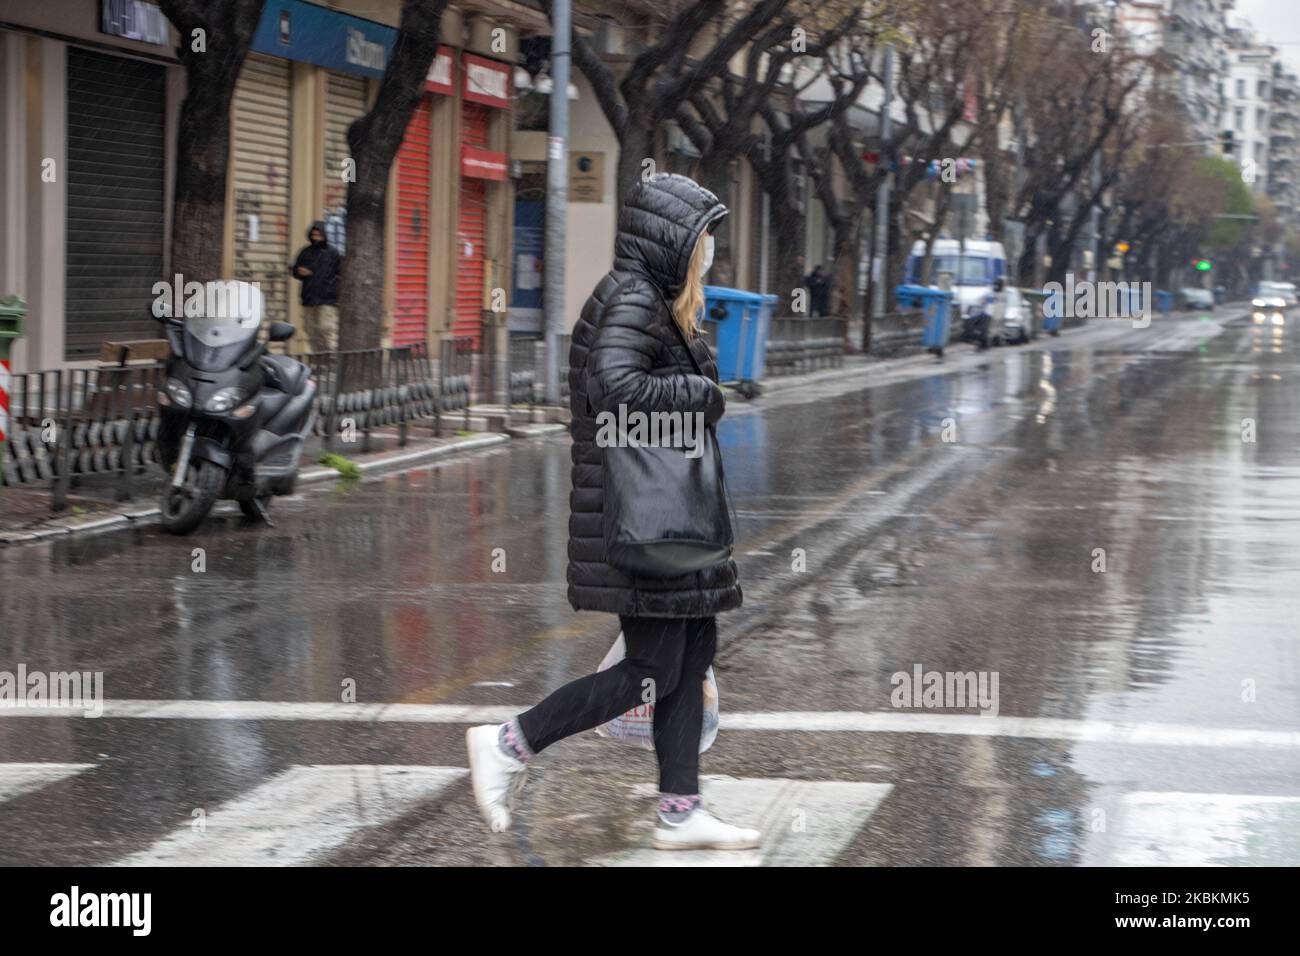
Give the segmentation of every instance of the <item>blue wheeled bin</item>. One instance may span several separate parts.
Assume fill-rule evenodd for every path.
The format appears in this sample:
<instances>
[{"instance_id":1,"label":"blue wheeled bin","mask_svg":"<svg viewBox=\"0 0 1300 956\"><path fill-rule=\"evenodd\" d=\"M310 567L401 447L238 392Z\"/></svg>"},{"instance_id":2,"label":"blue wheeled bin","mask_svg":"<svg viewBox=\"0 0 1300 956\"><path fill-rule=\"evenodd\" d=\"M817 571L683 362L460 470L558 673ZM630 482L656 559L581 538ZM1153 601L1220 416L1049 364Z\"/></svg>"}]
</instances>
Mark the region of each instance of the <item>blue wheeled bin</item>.
<instances>
[{"instance_id":1,"label":"blue wheeled bin","mask_svg":"<svg viewBox=\"0 0 1300 956\"><path fill-rule=\"evenodd\" d=\"M1065 309L1065 294L1058 286L1058 290L1045 294L1042 304L1042 331L1054 336L1059 336L1063 321Z\"/></svg>"},{"instance_id":2,"label":"blue wheeled bin","mask_svg":"<svg viewBox=\"0 0 1300 956\"><path fill-rule=\"evenodd\" d=\"M759 381L763 378L766 350L772 315L777 299L776 295L762 295L728 287L704 286L705 300L704 319L709 337L715 349L720 381L734 386L748 398L759 393Z\"/></svg>"},{"instance_id":3,"label":"blue wheeled bin","mask_svg":"<svg viewBox=\"0 0 1300 956\"><path fill-rule=\"evenodd\" d=\"M944 349L948 341L952 295L950 291L924 286L903 284L895 289L896 301L900 311L916 308L922 309L925 322L922 340L923 347L942 358Z\"/></svg>"}]
</instances>

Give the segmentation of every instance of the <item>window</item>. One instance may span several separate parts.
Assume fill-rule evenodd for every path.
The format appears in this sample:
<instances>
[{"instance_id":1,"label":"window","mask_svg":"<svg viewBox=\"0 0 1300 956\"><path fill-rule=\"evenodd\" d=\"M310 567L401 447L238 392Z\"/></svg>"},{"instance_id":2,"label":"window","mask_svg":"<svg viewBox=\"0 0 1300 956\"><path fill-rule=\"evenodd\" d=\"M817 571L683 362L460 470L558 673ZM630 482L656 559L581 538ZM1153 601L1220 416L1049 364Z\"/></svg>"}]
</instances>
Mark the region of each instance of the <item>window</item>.
<instances>
[{"instance_id":1,"label":"window","mask_svg":"<svg viewBox=\"0 0 1300 956\"><path fill-rule=\"evenodd\" d=\"M1246 98L1246 81L1243 79L1236 79L1236 99L1242 99Z\"/></svg>"},{"instance_id":2,"label":"window","mask_svg":"<svg viewBox=\"0 0 1300 956\"><path fill-rule=\"evenodd\" d=\"M1268 84L1266 80L1259 80L1257 83L1257 98L1262 99L1268 99Z\"/></svg>"},{"instance_id":3,"label":"window","mask_svg":"<svg viewBox=\"0 0 1300 956\"><path fill-rule=\"evenodd\" d=\"M1234 109L1234 119L1233 130L1244 130L1244 122L1245 112L1244 108L1238 107Z\"/></svg>"},{"instance_id":4,"label":"window","mask_svg":"<svg viewBox=\"0 0 1300 956\"><path fill-rule=\"evenodd\" d=\"M1258 108L1256 112L1256 129L1266 129L1268 125L1268 111L1263 108Z\"/></svg>"}]
</instances>

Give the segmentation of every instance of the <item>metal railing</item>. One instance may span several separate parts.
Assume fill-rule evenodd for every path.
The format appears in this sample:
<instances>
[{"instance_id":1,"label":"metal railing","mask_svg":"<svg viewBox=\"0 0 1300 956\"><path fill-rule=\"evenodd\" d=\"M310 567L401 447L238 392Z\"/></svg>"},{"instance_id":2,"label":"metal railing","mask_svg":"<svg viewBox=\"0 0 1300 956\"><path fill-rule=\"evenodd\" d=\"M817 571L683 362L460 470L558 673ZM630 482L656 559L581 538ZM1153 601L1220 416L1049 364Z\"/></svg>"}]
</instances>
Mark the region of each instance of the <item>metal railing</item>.
<instances>
[{"instance_id":1,"label":"metal railing","mask_svg":"<svg viewBox=\"0 0 1300 956\"><path fill-rule=\"evenodd\" d=\"M64 510L70 488L85 475L117 475L117 500L131 498L133 477L158 458L155 442L158 428L156 393L163 383L163 364L41 371L12 374L10 418L0 483L9 486L50 482L53 510Z\"/></svg>"},{"instance_id":2,"label":"metal railing","mask_svg":"<svg viewBox=\"0 0 1300 956\"><path fill-rule=\"evenodd\" d=\"M765 372L770 375L792 374L824 367L841 365L847 348L847 320L839 317L795 317L772 318L765 360Z\"/></svg>"}]
</instances>

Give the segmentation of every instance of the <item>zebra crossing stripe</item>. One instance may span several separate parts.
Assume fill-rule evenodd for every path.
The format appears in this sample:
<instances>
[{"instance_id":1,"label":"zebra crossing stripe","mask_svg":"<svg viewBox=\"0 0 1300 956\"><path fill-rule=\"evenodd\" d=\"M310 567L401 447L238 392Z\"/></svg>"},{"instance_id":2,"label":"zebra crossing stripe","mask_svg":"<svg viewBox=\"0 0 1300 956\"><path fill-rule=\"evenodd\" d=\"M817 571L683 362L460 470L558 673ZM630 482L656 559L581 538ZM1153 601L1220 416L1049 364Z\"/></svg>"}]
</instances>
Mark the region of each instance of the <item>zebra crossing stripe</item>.
<instances>
[{"instance_id":1,"label":"zebra crossing stripe","mask_svg":"<svg viewBox=\"0 0 1300 956\"><path fill-rule=\"evenodd\" d=\"M444 790L469 773L464 768L404 765L302 765L293 767L252 790L209 811L194 813L191 821L149 847L115 862L117 866L286 866L316 862L364 829L383 825Z\"/></svg>"},{"instance_id":2,"label":"zebra crossing stripe","mask_svg":"<svg viewBox=\"0 0 1300 956\"><path fill-rule=\"evenodd\" d=\"M69 778L97 765L94 764L56 763L41 763L0 763L0 802L18 797L64 779Z\"/></svg>"},{"instance_id":3,"label":"zebra crossing stripe","mask_svg":"<svg viewBox=\"0 0 1300 956\"><path fill-rule=\"evenodd\" d=\"M1169 723L904 712L816 711L731 712L722 711L721 728L726 731L781 732L885 733L1069 740L1114 745L1300 750L1300 731L1222 727ZM463 705L325 702L113 699L104 701L102 719L294 721L320 721L358 723L475 724L505 722L528 705ZM59 704L29 706L22 702L0 702L0 718L84 718L84 707Z\"/></svg>"},{"instance_id":4,"label":"zebra crossing stripe","mask_svg":"<svg viewBox=\"0 0 1300 956\"><path fill-rule=\"evenodd\" d=\"M1097 861L1105 865L1152 867L1259 866L1300 867L1300 796L1182 792L1133 792L1122 795L1115 813L1107 857Z\"/></svg>"}]
</instances>

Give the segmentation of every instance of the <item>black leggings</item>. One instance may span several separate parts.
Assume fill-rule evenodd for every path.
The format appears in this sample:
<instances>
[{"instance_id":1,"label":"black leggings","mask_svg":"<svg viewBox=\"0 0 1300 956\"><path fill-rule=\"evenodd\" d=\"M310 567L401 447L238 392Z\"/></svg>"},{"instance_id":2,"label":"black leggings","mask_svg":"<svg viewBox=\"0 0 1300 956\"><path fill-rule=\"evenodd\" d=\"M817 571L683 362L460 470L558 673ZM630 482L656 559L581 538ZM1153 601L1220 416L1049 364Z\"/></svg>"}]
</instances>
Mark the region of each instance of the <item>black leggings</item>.
<instances>
[{"instance_id":1,"label":"black leggings","mask_svg":"<svg viewBox=\"0 0 1300 956\"><path fill-rule=\"evenodd\" d=\"M660 771L660 790L664 793L690 795L699 793L698 762L703 706L703 682L716 648L716 619L644 618L620 617L626 646L626 658L611 668L570 682L518 717L519 726L534 753L568 736L598 726L642 703L646 688L651 688L654 705L654 743Z\"/></svg>"}]
</instances>

